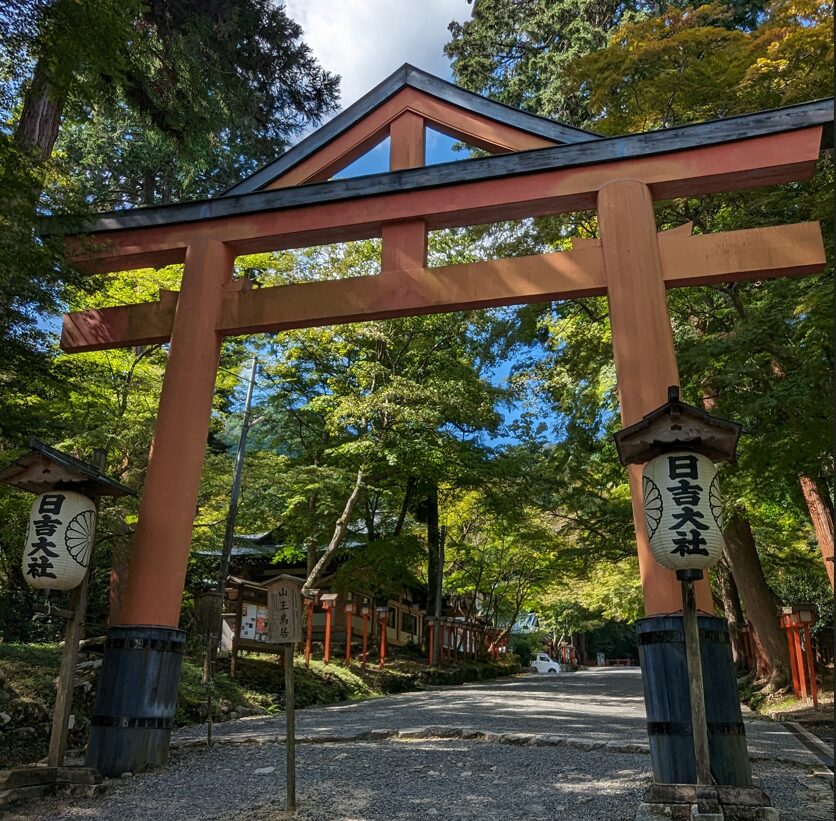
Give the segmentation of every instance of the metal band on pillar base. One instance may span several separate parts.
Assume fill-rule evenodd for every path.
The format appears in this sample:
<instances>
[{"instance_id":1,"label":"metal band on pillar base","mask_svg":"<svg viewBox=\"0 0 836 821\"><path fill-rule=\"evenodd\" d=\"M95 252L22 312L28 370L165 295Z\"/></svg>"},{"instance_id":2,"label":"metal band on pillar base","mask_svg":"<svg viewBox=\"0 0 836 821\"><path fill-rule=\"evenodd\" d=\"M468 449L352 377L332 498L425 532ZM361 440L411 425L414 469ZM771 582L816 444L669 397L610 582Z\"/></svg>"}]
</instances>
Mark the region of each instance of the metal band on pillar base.
<instances>
[{"instance_id":1,"label":"metal band on pillar base","mask_svg":"<svg viewBox=\"0 0 836 821\"><path fill-rule=\"evenodd\" d=\"M676 614L639 619L636 625L644 689L653 775L657 783L697 783L691 729L691 714L682 615ZM706 705L712 777L717 784L751 786L751 773L726 620L717 617L698 615L704 690L710 694Z\"/></svg>"},{"instance_id":2,"label":"metal band on pillar base","mask_svg":"<svg viewBox=\"0 0 836 821\"><path fill-rule=\"evenodd\" d=\"M705 615L698 615L702 669L705 692L711 695L706 699L709 751L713 785L697 785L682 614L643 618L636 624L643 681L654 784L647 790L635 820L692 818L692 807L698 807L694 818L716 815L724 820L777 821L778 815L767 795L753 784L731 652L727 623L724 619Z\"/></svg>"},{"instance_id":3,"label":"metal band on pillar base","mask_svg":"<svg viewBox=\"0 0 836 821\"><path fill-rule=\"evenodd\" d=\"M166 763L177 700L177 694L186 635L184 631L174 628L133 625L111 628L108 632L86 757L87 766L94 767L105 776L114 777L126 772L136 772Z\"/></svg>"}]
</instances>

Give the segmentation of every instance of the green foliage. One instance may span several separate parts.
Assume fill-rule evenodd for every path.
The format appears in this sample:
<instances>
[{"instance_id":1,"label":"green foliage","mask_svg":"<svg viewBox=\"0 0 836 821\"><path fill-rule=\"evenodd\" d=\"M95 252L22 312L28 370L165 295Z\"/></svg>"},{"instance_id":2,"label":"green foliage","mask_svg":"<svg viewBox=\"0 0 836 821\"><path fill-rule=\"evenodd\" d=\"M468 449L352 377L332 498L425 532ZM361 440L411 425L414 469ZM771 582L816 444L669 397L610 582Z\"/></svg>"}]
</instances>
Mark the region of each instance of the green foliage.
<instances>
[{"instance_id":1,"label":"green foliage","mask_svg":"<svg viewBox=\"0 0 836 821\"><path fill-rule=\"evenodd\" d=\"M597 22L584 15L594 5L481 0L468 23L452 25L449 47L457 79L472 90L608 134L650 130L823 97L832 93L833 36L831 4L813 0L715 4L684 3L603 5ZM663 203L657 208L660 230L691 221L697 234L812 219L821 221L829 263L823 276L672 290L668 298L685 399L745 424L738 465L722 469L726 500L752 519L768 578L775 590L808 589L802 581L815 555L798 475L811 475L831 498L833 463L832 160L824 155L813 180L759 191ZM561 607L630 620L640 613L638 584L619 559L632 552L629 495L608 435L620 426L606 304L603 299L585 299L523 309L513 333L532 353L518 358L513 381L518 395L527 397L531 411L520 418L516 431L537 470L526 469L539 500L592 554L575 571L586 575L583 584L574 584L574 575L559 576L545 600ZM505 227L478 232L481 244L504 249L564 247L567 235L595 235L595 219L583 214L532 222L510 239ZM580 27L590 36L569 42L566 33ZM570 7L575 12L572 24L560 18ZM544 423L550 412L559 415L553 424ZM822 581L820 558L814 586ZM545 75L542 66L562 66Z\"/></svg>"},{"instance_id":2,"label":"green foliage","mask_svg":"<svg viewBox=\"0 0 836 821\"><path fill-rule=\"evenodd\" d=\"M520 659L521 664L527 666L530 660L536 653L540 651L545 643L545 639L543 633L531 633L527 634L512 634L510 642L510 647L511 653Z\"/></svg>"},{"instance_id":3,"label":"green foliage","mask_svg":"<svg viewBox=\"0 0 836 821\"><path fill-rule=\"evenodd\" d=\"M630 658L637 661L638 657L637 639L634 625L618 621L611 621L591 630L587 635L587 654L591 660L595 659L597 653L604 653L606 658L610 659L619 658Z\"/></svg>"},{"instance_id":4,"label":"green foliage","mask_svg":"<svg viewBox=\"0 0 836 821\"><path fill-rule=\"evenodd\" d=\"M563 78L568 65L575 59L606 44L606 34L630 5L614 0L494 0L480 0L474 3L471 19L463 23L450 23L451 39L444 51L451 58L456 82L514 107L526 109L540 115L573 122L578 119L578 102L574 94L568 93Z\"/></svg>"},{"instance_id":5,"label":"green foliage","mask_svg":"<svg viewBox=\"0 0 836 821\"><path fill-rule=\"evenodd\" d=\"M364 593L374 600L384 601L398 596L401 592L418 588L420 583L416 571L421 567L424 556L424 543L414 533L385 539L377 539L350 551L350 560L338 569L334 577L334 588L339 592L354 591Z\"/></svg>"}]
</instances>

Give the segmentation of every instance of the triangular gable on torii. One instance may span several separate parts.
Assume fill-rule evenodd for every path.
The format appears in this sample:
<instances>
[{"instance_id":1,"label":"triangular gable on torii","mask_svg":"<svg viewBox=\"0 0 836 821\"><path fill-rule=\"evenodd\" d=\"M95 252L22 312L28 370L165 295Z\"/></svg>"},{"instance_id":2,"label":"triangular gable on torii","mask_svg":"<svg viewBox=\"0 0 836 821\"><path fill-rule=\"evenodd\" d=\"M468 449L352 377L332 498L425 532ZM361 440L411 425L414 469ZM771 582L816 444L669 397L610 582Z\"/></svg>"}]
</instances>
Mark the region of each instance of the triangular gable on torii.
<instances>
[{"instance_id":1,"label":"triangular gable on torii","mask_svg":"<svg viewBox=\"0 0 836 821\"><path fill-rule=\"evenodd\" d=\"M423 128L430 127L446 135L492 154L514 152L597 140L599 135L513 108L465 90L405 63L371 91L274 161L227 190L224 195L236 195L327 180L391 136L415 136L410 149L393 156L393 165L403 169L423 165Z\"/></svg>"}]
</instances>

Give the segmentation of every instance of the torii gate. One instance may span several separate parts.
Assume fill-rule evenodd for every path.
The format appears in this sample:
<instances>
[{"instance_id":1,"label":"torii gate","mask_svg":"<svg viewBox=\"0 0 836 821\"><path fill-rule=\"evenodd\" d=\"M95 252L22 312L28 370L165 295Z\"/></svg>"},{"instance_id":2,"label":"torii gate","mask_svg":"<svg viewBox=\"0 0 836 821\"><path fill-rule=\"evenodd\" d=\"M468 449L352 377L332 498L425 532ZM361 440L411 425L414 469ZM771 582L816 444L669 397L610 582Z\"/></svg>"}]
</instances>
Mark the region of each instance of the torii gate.
<instances>
[{"instance_id":1,"label":"torii gate","mask_svg":"<svg viewBox=\"0 0 836 821\"><path fill-rule=\"evenodd\" d=\"M627 427L664 401L668 387L679 382L665 289L714 282L812 274L826 262L818 223L804 223L691 237L689 227L657 233L653 204L656 200L746 189L811 178L826 130L832 141L832 101L817 102L655 132L606 138L503 106L405 65L355 104L271 164L213 200L105 213L67 239L76 263L89 272L111 272L185 262L181 292L162 292L157 302L66 314L61 344L67 353L171 341L170 350L119 624L148 647L148 627L177 628L222 336L607 294L622 420ZM426 267L427 230L597 209L601 239L576 241L573 251L440 267ZM255 289L232 274L236 255L369 238L383 238L380 275ZM680 588L674 574L655 563L649 551L642 510L641 467L631 466L630 481L645 609L648 616L681 610ZM497 155L423 168L426 125ZM344 180L328 179L389 136L391 172ZM114 709L112 733L130 734L130 726L143 726L141 684L135 684ZM119 688L119 668L106 654L101 686ZM134 767L160 760L169 742L166 734L156 752L134 752ZM702 610L714 610L706 583L697 596ZM94 763L108 771L103 752Z\"/></svg>"}]
</instances>

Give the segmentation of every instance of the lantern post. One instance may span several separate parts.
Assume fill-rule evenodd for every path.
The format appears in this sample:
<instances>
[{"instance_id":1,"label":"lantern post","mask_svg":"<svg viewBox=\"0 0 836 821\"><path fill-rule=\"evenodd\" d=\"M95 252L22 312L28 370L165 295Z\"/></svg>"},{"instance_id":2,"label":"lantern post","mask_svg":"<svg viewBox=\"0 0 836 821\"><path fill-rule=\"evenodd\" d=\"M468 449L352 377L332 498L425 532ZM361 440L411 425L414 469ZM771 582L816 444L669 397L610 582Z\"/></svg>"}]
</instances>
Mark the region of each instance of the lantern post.
<instances>
[{"instance_id":1,"label":"lantern post","mask_svg":"<svg viewBox=\"0 0 836 821\"><path fill-rule=\"evenodd\" d=\"M334 593L321 594L321 603L326 615L325 633L324 640L324 661L326 665L330 662L332 619L332 614L335 607L338 594Z\"/></svg>"},{"instance_id":2,"label":"lantern post","mask_svg":"<svg viewBox=\"0 0 836 821\"><path fill-rule=\"evenodd\" d=\"M75 670L86 611L90 570L100 498L104 496L136 495L134 491L104 475L106 451L95 449L91 462L85 462L48 446L34 438L29 442L30 450L13 463L0 471L0 483L8 484L38 495L31 510L23 558L22 573L29 586L45 591L46 601L38 610L67 618L48 755L48 767L38 772L48 781L58 784L66 750ZM48 598L52 590L69 591L68 609L54 607Z\"/></svg>"},{"instance_id":3,"label":"lantern post","mask_svg":"<svg viewBox=\"0 0 836 821\"><path fill-rule=\"evenodd\" d=\"M713 636L727 633L727 624L709 614L698 616L693 582L703 579L703 571L719 562L724 547L721 497L714 462L733 461L742 426L681 402L678 386L671 386L666 403L614 436L621 464L644 465L642 480L644 513L652 555L660 565L675 572L682 589L682 638L677 640L676 617L663 617L668 630L639 624L639 640L655 782L644 799L652 804L670 803L671 789L696 782L700 790L710 790L717 808L722 804L727 818L735 817L725 803L738 803L741 796L760 806L769 799L757 788L753 787L730 650L726 642L717 642ZM655 678L666 676L672 683L674 697L662 706L653 697ZM722 725L726 732L709 739L709 727ZM709 705L705 698L706 675L713 688ZM703 619L706 647L700 648L700 623ZM690 724L690 733L681 731L674 737L672 728ZM723 785L733 786L738 792L730 793ZM678 794L681 800L688 790L680 790ZM704 671L703 652L709 666Z\"/></svg>"},{"instance_id":4,"label":"lantern post","mask_svg":"<svg viewBox=\"0 0 836 821\"><path fill-rule=\"evenodd\" d=\"M363 669L365 669L367 658L368 632L368 627L371 610L370 605L364 601L363 605L361 607L361 613L363 625L362 646L362 661L361 665Z\"/></svg>"},{"instance_id":5,"label":"lantern post","mask_svg":"<svg viewBox=\"0 0 836 821\"><path fill-rule=\"evenodd\" d=\"M380 656L379 665L382 670L385 666L386 648L386 636L388 616L389 609L388 606L382 606L377 608L377 612L380 632Z\"/></svg>"},{"instance_id":6,"label":"lantern post","mask_svg":"<svg viewBox=\"0 0 836 821\"><path fill-rule=\"evenodd\" d=\"M350 668L351 656L352 625L353 615L355 610L355 606L353 602L349 601L345 605L346 631L346 667Z\"/></svg>"},{"instance_id":7,"label":"lantern post","mask_svg":"<svg viewBox=\"0 0 836 821\"><path fill-rule=\"evenodd\" d=\"M814 656L812 647L811 628L816 622L815 606L807 604L797 604L790 607L782 607L781 625L787 633L793 678L793 689L795 697L800 697L806 702L809 695L812 699L814 709L818 709L818 698ZM809 675L809 689L806 683Z\"/></svg>"}]
</instances>

